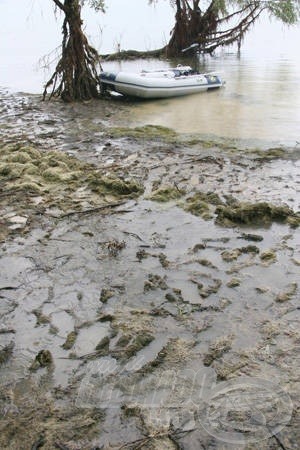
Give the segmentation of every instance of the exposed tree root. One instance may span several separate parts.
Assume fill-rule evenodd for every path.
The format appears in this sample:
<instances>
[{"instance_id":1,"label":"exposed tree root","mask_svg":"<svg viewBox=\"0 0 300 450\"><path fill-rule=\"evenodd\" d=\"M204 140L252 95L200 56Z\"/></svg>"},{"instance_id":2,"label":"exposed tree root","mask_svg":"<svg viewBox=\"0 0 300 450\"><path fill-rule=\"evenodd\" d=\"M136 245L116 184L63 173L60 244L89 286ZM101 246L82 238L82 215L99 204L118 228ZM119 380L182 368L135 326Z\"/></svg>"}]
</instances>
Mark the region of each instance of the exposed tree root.
<instances>
[{"instance_id":1,"label":"exposed tree root","mask_svg":"<svg viewBox=\"0 0 300 450\"><path fill-rule=\"evenodd\" d=\"M46 84L43 95L44 101L47 97L48 93L48 88L52 87L51 91L48 98L57 97L61 97L64 101L68 102L76 100L86 100L99 97L99 82L96 68L98 63L100 66L100 58L97 52L93 47L89 45L88 41L82 30L81 8L78 0L65 0L64 4L56 0L54 0L55 4L64 12L65 16L62 29L63 36L62 49L62 55L51 78Z\"/></svg>"}]
</instances>

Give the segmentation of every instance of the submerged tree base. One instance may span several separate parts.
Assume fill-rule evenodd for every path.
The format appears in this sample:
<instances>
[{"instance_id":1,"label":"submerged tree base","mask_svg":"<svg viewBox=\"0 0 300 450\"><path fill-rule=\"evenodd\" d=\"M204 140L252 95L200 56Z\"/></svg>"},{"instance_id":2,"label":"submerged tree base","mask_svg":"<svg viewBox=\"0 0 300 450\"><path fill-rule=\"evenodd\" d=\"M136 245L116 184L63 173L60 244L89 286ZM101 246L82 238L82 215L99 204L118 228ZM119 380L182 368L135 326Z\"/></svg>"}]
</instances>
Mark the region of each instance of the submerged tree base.
<instances>
[{"instance_id":1,"label":"submerged tree base","mask_svg":"<svg viewBox=\"0 0 300 450\"><path fill-rule=\"evenodd\" d=\"M64 4L55 0L55 4L64 12L65 16L62 29L63 36L62 47L62 55L50 80L46 83L43 95L44 101L47 97L48 93L48 88L53 87L49 95L49 100L53 97L60 97L64 101L68 102L76 100L87 100L99 97L100 93L98 76L96 67L98 63L101 67L98 52L91 46L90 46L86 37L82 30L81 7L78 0L65 0Z\"/></svg>"}]
</instances>

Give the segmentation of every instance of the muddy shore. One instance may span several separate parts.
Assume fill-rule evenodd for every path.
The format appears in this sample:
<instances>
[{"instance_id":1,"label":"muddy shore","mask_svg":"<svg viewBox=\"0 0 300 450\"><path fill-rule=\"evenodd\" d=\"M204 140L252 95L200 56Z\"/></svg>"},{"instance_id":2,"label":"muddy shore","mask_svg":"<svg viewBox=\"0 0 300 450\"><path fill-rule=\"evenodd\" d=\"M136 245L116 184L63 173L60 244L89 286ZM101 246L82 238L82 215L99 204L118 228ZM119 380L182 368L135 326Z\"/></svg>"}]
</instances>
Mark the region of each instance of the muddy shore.
<instances>
[{"instance_id":1,"label":"muddy shore","mask_svg":"<svg viewBox=\"0 0 300 450\"><path fill-rule=\"evenodd\" d=\"M297 449L300 441L300 359L299 306L300 224L300 148L275 147L264 149L222 139L205 139L200 135L179 135L173 130L154 126L136 127L128 122L128 114L134 103L106 100L78 105L40 102L39 97L0 91L0 110L0 448L15 450L46 449L83 450L102 449Z\"/></svg>"}]
</instances>

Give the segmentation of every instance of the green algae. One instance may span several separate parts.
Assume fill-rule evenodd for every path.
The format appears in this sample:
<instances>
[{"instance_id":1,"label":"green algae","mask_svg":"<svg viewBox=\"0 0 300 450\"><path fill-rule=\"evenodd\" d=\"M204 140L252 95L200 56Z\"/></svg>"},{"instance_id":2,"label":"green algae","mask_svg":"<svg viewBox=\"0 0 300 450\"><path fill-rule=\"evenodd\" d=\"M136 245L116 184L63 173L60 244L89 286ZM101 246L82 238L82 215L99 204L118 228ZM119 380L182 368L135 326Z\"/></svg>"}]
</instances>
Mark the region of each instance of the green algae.
<instances>
[{"instance_id":1,"label":"green algae","mask_svg":"<svg viewBox=\"0 0 300 450\"><path fill-rule=\"evenodd\" d=\"M51 352L48 350L42 350L36 355L35 359L31 365L30 368L31 371L35 371L39 369L39 368L50 367L53 363L53 358Z\"/></svg>"},{"instance_id":2,"label":"green algae","mask_svg":"<svg viewBox=\"0 0 300 450\"><path fill-rule=\"evenodd\" d=\"M222 259L227 262L231 262L236 260L238 259L240 255L245 254L255 255L259 253L259 248L254 245L249 245L245 247L236 248L228 250L224 250L221 254Z\"/></svg>"},{"instance_id":3,"label":"green algae","mask_svg":"<svg viewBox=\"0 0 300 450\"><path fill-rule=\"evenodd\" d=\"M263 241L263 237L259 235L250 233L242 233L240 237L239 235L239 239L243 239L248 241L259 242Z\"/></svg>"},{"instance_id":4,"label":"green algae","mask_svg":"<svg viewBox=\"0 0 300 450\"><path fill-rule=\"evenodd\" d=\"M158 353L154 359L143 365L141 369L139 369L139 373L143 374L147 374L151 373L158 368L164 366L168 369L175 364L178 364L178 361L185 361L189 357L191 353L191 349L195 343L191 341L187 341L183 339L178 337L175 338L171 337Z\"/></svg>"},{"instance_id":5,"label":"green algae","mask_svg":"<svg viewBox=\"0 0 300 450\"><path fill-rule=\"evenodd\" d=\"M149 252L148 254L145 249L142 249L136 252L136 257L139 262L140 262L144 259L145 259L149 256Z\"/></svg>"},{"instance_id":6,"label":"green algae","mask_svg":"<svg viewBox=\"0 0 300 450\"><path fill-rule=\"evenodd\" d=\"M165 203L163 202L168 202L172 200L176 200L180 198L184 195L184 191L180 190L176 187L169 185L165 185L167 186L162 186L154 191L152 193L150 197L149 198L150 200Z\"/></svg>"},{"instance_id":7,"label":"green algae","mask_svg":"<svg viewBox=\"0 0 300 450\"><path fill-rule=\"evenodd\" d=\"M212 262L207 259L203 258L195 260L201 265L205 267L216 269L217 268Z\"/></svg>"},{"instance_id":8,"label":"green algae","mask_svg":"<svg viewBox=\"0 0 300 450\"><path fill-rule=\"evenodd\" d=\"M209 285L206 287L200 284L198 286L198 291L201 298L205 299L209 297L210 295L215 294L218 292L222 285L222 281L219 279L213 279L213 284Z\"/></svg>"},{"instance_id":9,"label":"green algae","mask_svg":"<svg viewBox=\"0 0 300 450\"><path fill-rule=\"evenodd\" d=\"M169 128L161 126L155 125L147 125L133 128L127 127L113 127L109 128L108 133L111 136L115 138L121 137L141 139L159 139L172 142L176 140L177 133L173 130Z\"/></svg>"},{"instance_id":10,"label":"green algae","mask_svg":"<svg viewBox=\"0 0 300 450\"><path fill-rule=\"evenodd\" d=\"M211 366L211 365L215 360L220 358L227 352L231 349L233 340L233 335L228 335L230 336L225 336L217 339L213 342L210 345L208 350L204 356L203 360L203 364L206 366Z\"/></svg>"},{"instance_id":11,"label":"green algae","mask_svg":"<svg viewBox=\"0 0 300 450\"><path fill-rule=\"evenodd\" d=\"M148 332L144 331L141 331L134 339L132 345L126 350L127 356L131 356L135 354L143 348L147 346L154 340L154 336Z\"/></svg>"},{"instance_id":12,"label":"green algae","mask_svg":"<svg viewBox=\"0 0 300 450\"><path fill-rule=\"evenodd\" d=\"M29 154L25 151L19 151L18 153L14 153L11 157L10 160L12 163L16 163L25 164L32 161L32 158L30 154Z\"/></svg>"},{"instance_id":13,"label":"green algae","mask_svg":"<svg viewBox=\"0 0 300 450\"><path fill-rule=\"evenodd\" d=\"M141 184L134 180L125 180L118 177L114 175L106 176L101 176L99 173L95 172L89 176L88 180L88 184L92 191L101 194L113 194L119 197L126 196L137 196L144 192L144 188Z\"/></svg>"},{"instance_id":14,"label":"green algae","mask_svg":"<svg viewBox=\"0 0 300 450\"><path fill-rule=\"evenodd\" d=\"M260 258L263 262L270 263L275 262L277 258L276 252L272 249L267 249L261 253Z\"/></svg>"},{"instance_id":15,"label":"green algae","mask_svg":"<svg viewBox=\"0 0 300 450\"><path fill-rule=\"evenodd\" d=\"M7 191L15 190L17 188L18 191L22 191L31 194L35 194L37 195L43 192L42 186L38 184L33 181L25 181L17 184L17 186L16 186L13 184L11 184L7 185Z\"/></svg>"},{"instance_id":16,"label":"green algae","mask_svg":"<svg viewBox=\"0 0 300 450\"><path fill-rule=\"evenodd\" d=\"M13 194L18 194L17 208L20 215L23 209L27 211L36 209L35 197L39 198L38 207L45 206L66 212L75 209L79 211L88 203L91 207L101 205L115 199L138 197L145 188L137 181L129 177L121 177L113 171L103 173L102 169L98 169L94 165L83 162L76 158L62 152L53 150L49 151L42 151L27 145L17 144L12 145L0 145L0 180L3 193L0 200L1 206L8 207L11 203L10 199Z\"/></svg>"},{"instance_id":17,"label":"green algae","mask_svg":"<svg viewBox=\"0 0 300 450\"><path fill-rule=\"evenodd\" d=\"M101 351L103 355L107 353L108 353L109 349L110 340L108 336L104 336L97 345L95 349L98 353L99 352Z\"/></svg>"},{"instance_id":18,"label":"green algae","mask_svg":"<svg viewBox=\"0 0 300 450\"><path fill-rule=\"evenodd\" d=\"M11 180L19 178L24 170L24 165L20 163L16 162L14 163L9 161L7 162L0 162L0 177L6 178L7 180Z\"/></svg>"},{"instance_id":19,"label":"green algae","mask_svg":"<svg viewBox=\"0 0 300 450\"><path fill-rule=\"evenodd\" d=\"M116 346L112 353L116 359L128 359L134 356L141 350L148 345L154 340L154 336L146 330L143 330L136 333L137 334L126 333L120 337L116 344Z\"/></svg>"},{"instance_id":20,"label":"green algae","mask_svg":"<svg viewBox=\"0 0 300 450\"><path fill-rule=\"evenodd\" d=\"M233 206L218 206L216 209L216 223L225 226L231 226L236 224L255 225L259 224L266 225L270 224L273 222L287 223L292 217L295 223L294 226L299 225L300 221L300 216L297 214L290 208L286 205L278 206L266 202L250 203L244 202L246 203L238 203Z\"/></svg>"},{"instance_id":21,"label":"green algae","mask_svg":"<svg viewBox=\"0 0 300 450\"><path fill-rule=\"evenodd\" d=\"M74 174L82 173L87 166L78 160L62 153L54 151L46 152L42 152L34 148L17 146L6 146L1 148L0 157L0 175L7 184L7 188L16 187L25 187L24 182L33 184L35 191L37 185L41 188L49 189L49 183L58 184L76 178Z\"/></svg>"},{"instance_id":22,"label":"green algae","mask_svg":"<svg viewBox=\"0 0 300 450\"><path fill-rule=\"evenodd\" d=\"M204 220L208 220L212 218L212 214L210 213L210 209L208 204L200 198L200 200L197 194L194 195L194 196L187 199L184 208L184 210L191 213L196 216L202 217Z\"/></svg>"},{"instance_id":23,"label":"green algae","mask_svg":"<svg viewBox=\"0 0 300 450\"><path fill-rule=\"evenodd\" d=\"M62 348L65 350L69 350L74 346L78 333L77 331L71 331L67 336L66 340L63 345L62 343Z\"/></svg>"},{"instance_id":24,"label":"green algae","mask_svg":"<svg viewBox=\"0 0 300 450\"><path fill-rule=\"evenodd\" d=\"M219 195L214 192L197 192L192 196L187 198L185 203L183 206L184 210L202 218L205 220L209 220L213 218L213 210L216 206L224 204Z\"/></svg>"},{"instance_id":25,"label":"green algae","mask_svg":"<svg viewBox=\"0 0 300 450\"><path fill-rule=\"evenodd\" d=\"M286 291L280 293L276 296L275 301L279 303L283 303L290 300L296 293L298 289L298 284L295 282L294 282L287 286L287 287Z\"/></svg>"},{"instance_id":26,"label":"green algae","mask_svg":"<svg viewBox=\"0 0 300 450\"><path fill-rule=\"evenodd\" d=\"M210 204L211 205L222 205L224 204L219 195L214 192L198 192L187 200L195 201L198 201Z\"/></svg>"},{"instance_id":27,"label":"green algae","mask_svg":"<svg viewBox=\"0 0 300 450\"><path fill-rule=\"evenodd\" d=\"M43 325L51 323L50 322L50 318L42 313L40 310L35 310L31 312L36 316L36 327L39 326Z\"/></svg>"},{"instance_id":28,"label":"green algae","mask_svg":"<svg viewBox=\"0 0 300 450\"><path fill-rule=\"evenodd\" d=\"M239 360L231 363L225 362L217 364L214 365L214 370L216 371L217 375L217 380L220 381L224 381L232 378L233 374L234 374L246 366L247 366L249 358L245 355Z\"/></svg>"},{"instance_id":29,"label":"green algae","mask_svg":"<svg viewBox=\"0 0 300 450\"><path fill-rule=\"evenodd\" d=\"M169 260L168 260L166 255L162 253L161 252L158 256L159 261L162 267L164 268L168 268L170 265L170 264Z\"/></svg>"},{"instance_id":30,"label":"green algae","mask_svg":"<svg viewBox=\"0 0 300 450\"><path fill-rule=\"evenodd\" d=\"M209 191L210 192L197 192L194 197L207 203L213 205L222 205L224 204L220 197L217 193Z\"/></svg>"},{"instance_id":31,"label":"green algae","mask_svg":"<svg viewBox=\"0 0 300 450\"><path fill-rule=\"evenodd\" d=\"M148 280L145 281L144 286L144 292L152 291L153 290L160 289L164 290L168 289L168 286L166 282L165 283L165 279L158 275L154 274L148 274Z\"/></svg>"},{"instance_id":32,"label":"green algae","mask_svg":"<svg viewBox=\"0 0 300 450\"><path fill-rule=\"evenodd\" d=\"M107 301L115 295L115 291L111 289L103 288L102 288L100 296L100 301L103 303L107 303Z\"/></svg>"},{"instance_id":33,"label":"green algae","mask_svg":"<svg viewBox=\"0 0 300 450\"><path fill-rule=\"evenodd\" d=\"M258 247L254 245L247 245L249 246L241 247L239 248L240 252L246 254L258 254L260 251Z\"/></svg>"},{"instance_id":34,"label":"green algae","mask_svg":"<svg viewBox=\"0 0 300 450\"><path fill-rule=\"evenodd\" d=\"M252 152L257 155L259 158L259 160L265 160L265 161L277 159L281 159L285 157L286 155L286 150L280 147L273 147L275 148L270 148L266 150L257 149Z\"/></svg>"},{"instance_id":35,"label":"green algae","mask_svg":"<svg viewBox=\"0 0 300 450\"><path fill-rule=\"evenodd\" d=\"M298 228L296 227L300 226L300 215L299 213L297 214L292 215L287 218L287 222L290 226L292 228Z\"/></svg>"},{"instance_id":36,"label":"green algae","mask_svg":"<svg viewBox=\"0 0 300 450\"><path fill-rule=\"evenodd\" d=\"M233 278L229 280L226 285L227 287L232 288L240 286L241 283L239 279L235 278Z\"/></svg>"},{"instance_id":37,"label":"green algae","mask_svg":"<svg viewBox=\"0 0 300 450\"><path fill-rule=\"evenodd\" d=\"M23 158L25 161L38 159L40 156L40 152L33 147L24 144L18 143L10 144L2 145L0 149L0 156L2 160L14 162L22 162Z\"/></svg>"},{"instance_id":38,"label":"green algae","mask_svg":"<svg viewBox=\"0 0 300 450\"><path fill-rule=\"evenodd\" d=\"M48 167L42 174L43 178L51 183L62 182L64 181L64 173L63 169L59 169L52 167Z\"/></svg>"},{"instance_id":39,"label":"green algae","mask_svg":"<svg viewBox=\"0 0 300 450\"><path fill-rule=\"evenodd\" d=\"M7 362L12 355L13 354L14 344L13 342L10 343L1 348L0 349L0 365L1 365Z\"/></svg>"},{"instance_id":40,"label":"green algae","mask_svg":"<svg viewBox=\"0 0 300 450\"><path fill-rule=\"evenodd\" d=\"M235 248L237 249L228 250L224 250L221 254L222 259L227 262L231 262L237 260L238 258L241 254L241 252L239 248Z\"/></svg>"}]
</instances>

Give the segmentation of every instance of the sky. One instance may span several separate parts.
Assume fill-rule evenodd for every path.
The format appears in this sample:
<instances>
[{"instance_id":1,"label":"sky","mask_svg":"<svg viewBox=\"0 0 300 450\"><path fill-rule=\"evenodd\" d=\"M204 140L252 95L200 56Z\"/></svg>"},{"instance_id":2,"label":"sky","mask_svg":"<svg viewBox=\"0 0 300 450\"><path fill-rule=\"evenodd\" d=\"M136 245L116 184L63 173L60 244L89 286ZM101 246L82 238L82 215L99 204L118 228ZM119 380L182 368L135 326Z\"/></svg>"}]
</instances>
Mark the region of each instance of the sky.
<instances>
[{"instance_id":1,"label":"sky","mask_svg":"<svg viewBox=\"0 0 300 450\"><path fill-rule=\"evenodd\" d=\"M42 73L45 78L49 74L42 71L42 57L50 54L50 61L54 56L53 51L58 48L61 42L61 31L62 17L60 13L55 14L52 0L19 0L16 9L16 2L9 0L0 0L0 54L1 58L0 77L0 86L5 86L22 89L31 88L40 82ZM122 49L150 50L164 45L168 40L174 21L174 12L170 7L169 0L159 0L159 6L149 6L147 0L107 0L107 9L106 14L96 13L86 6L83 10L85 31L94 47L101 53L105 53L115 51L119 43ZM248 55L264 57L273 53L287 55L299 58L300 27L288 28L275 20L271 22L265 18L256 24L245 40L243 46L243 52Z\"/></svg>"}]
</instances>

